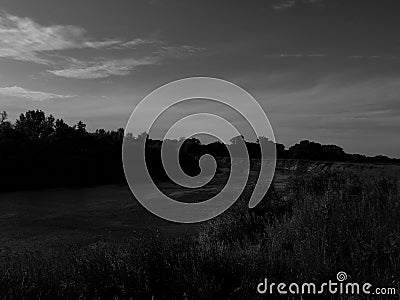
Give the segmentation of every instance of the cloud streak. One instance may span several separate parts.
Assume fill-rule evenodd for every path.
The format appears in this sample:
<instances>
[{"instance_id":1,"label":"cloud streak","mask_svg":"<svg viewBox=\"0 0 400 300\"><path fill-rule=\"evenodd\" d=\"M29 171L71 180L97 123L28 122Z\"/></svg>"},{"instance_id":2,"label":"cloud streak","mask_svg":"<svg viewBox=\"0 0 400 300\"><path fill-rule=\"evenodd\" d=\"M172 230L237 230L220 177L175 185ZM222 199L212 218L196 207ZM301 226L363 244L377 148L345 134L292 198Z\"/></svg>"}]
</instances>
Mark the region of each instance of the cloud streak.
<instances>
[{"instance_id":1,"label":"cloud streak","mask_svg":"<svg viewBox=\"0 0 400 300\"><path fill-rule=\"evenodd\" d=\"M51 51L63 50L77 48L95 48L109 46L114 44L119 41L90 41L85 37L86 31L78 26L66 25L55 25L46 27L40 25L28 18L23 18L4 13L0 14L0 57L11 58L16 60L27 61L43 64L49 64L48 60L44 58L46 52Z\"/></svg>"},{"instance_id":2,"label":"cloud streak","mask_svg":"<svg viewBox=\"0 0 400 300\"><path fill-rule=\"evenodd\" d=\"M129 75L136 67L159 64L163 58L180 58L195 54L202 49L189 46L172 46L156 40L139 38L131 39L115 39L93 40L88 37L86 30L78 26L70 25L60 25L42 26L31 19L16 16L3 12L0 16L0 58L8 58L20 61L26 61L46 65L52 68L46 71L60 77L82 79L92 79L105 78L111 76L120 76ZM90 60L59 55L58 51L72 49L104 49L108 51L106 56L100 59L92 58ZM116 55L122 50L132 50L145 45L149 47L146 57L138 57L138 55L129 54L124 59Z\"/></svg>"},{"instance_id":3,"label":"cloud streak","mask_svg":"<svg viewBox=\"0 0 400 300\"><path fill-rule=\"evenodd\" d=\"M75 97L72 95L63 95L45 92L36 91L30 90L17 86L11 86L9 87L0 87L0 95L4 96L20 98L29 100L34 101L43 101L53 99L62 99Z\"/></svg>"},{"instance_id":4,"label":"cloud streak","mask_svg":"<svg viewBox=\"0 0 400 300\"><path fill-rule=\"evenodd\" d=\"M137 38L132 40L119 43L112 46L112 49L134 49L138 47L138 46L152 44L157 44L161 43L160 41L149 39L148 39Z\"/></svg>"},{"instance_id":5,"label":"cloud streak","mask_svg":"<svg viewBox=\"0 0 400 300\"><path fill-rule=\"evenodd\" d=\"M62 77L80 79L92 79L105 78L111 76L119 76L128 75L135 68L140 66L153 65L157 63L157 59L149 57L150 58L136 59L117 59L98 62L89 63L85 62L80 62L76 63L72 66L64 69L54 70L48 70L48 72L54 75Z\"/></svg>"},{"instance_id":6,"label":"cloud streak","mask_svg":"<svg viewBox=\"0 0 400 300\"><path fill-rule=\"evenodd\" d=\"M136 39L131 40L115 39L93 40L88 37L86 30L78 26L70 25L59 25L43 26L28 18L24 18L16 16L4 12L0 14L0 57L49 65L53 63L50 59L48 54L51 52L72 49L81 49L88 48L99 49L104 48L121 49L132 48L141 45L155 42L154 40Z\"/></svg>"},{"instance_id":7,"label":"cloud streak","mask_svg":"<svg viewBox=\"0 0 400 300\"><path fill-rule=\"evenodd\" d=\"M284 10L292 8L299 4L307 4L322 5L322 3L326 0L280 0L272 6L274 10Z\"/></svg>"},{"instance_id":8,"label":"cloud streak","mask_svg":"<svg viewBox=\"0 0 400 300\"><path fill-rule=\"evenodd\" d=\"M266 57L277 58L312 58L325 57L328 55L324 54L318 54L320 53L312 54L304 54L300 53L290 54L283 53L281 54L267 54Z\"/></svg>"},{"instance_id":9,"label":"cloud streak","mask_svg":"<svg viewBox=\"0 0 400 300\"><path fill-rule=\"evenodd\" d=\"M162 46L153 56L149 56L138 59L133 58L111 59L105 59L98 61L93 61L89 62L72 59L69 67L56 70L47 70L47 72L60 77L80 79L95 79L106 78L112 76L124 76L128 75L138 67L154 65L160 64L163 59L172 58L180 58L192 55L205 49L188 46L175 47L177 46Z\"/></svg>"},{"instance_id":10,"label":"cloud streak","mask_svg":"<svg viewBox=\"0 0 400 300\"><path fill-rule=\"evenodd\" d=\"M323 57L330 58L335 58L350 59L359 60L363 59L368 60L398 60L400 57L395 55L335 55L320 53L282 53L280 54L267 54L263 57L270 58L325 58Z\"/></svg>"}]
</instances>

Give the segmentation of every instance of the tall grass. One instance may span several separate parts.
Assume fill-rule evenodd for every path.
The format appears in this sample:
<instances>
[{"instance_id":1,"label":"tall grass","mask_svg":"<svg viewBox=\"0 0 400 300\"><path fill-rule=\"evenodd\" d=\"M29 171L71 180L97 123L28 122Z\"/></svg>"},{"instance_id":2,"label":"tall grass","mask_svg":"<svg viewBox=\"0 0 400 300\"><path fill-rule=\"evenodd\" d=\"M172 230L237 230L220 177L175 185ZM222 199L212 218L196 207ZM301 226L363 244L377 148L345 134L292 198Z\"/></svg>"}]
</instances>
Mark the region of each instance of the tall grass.
<instances>
[{"instance_id":1,"label":"tall grass","mask_svg":"<svg viewBox=\"0 0 400 300\"><path fill-rule=\"evenodd\" d=\"M0 283L0 298L31 299L77 299L192 299L257 299L256 286L265 277L274 282L325 282L330 279L334 280L338 271L344 271L349 274L352 282L369 282L376 286L398 286L400 274L400 186L398 177L370 172L357 173L350 171L331 171L315 174L299 174L291 179L287 194L280 195L271 189L261 205L252 210L246 208L249 192L245 191L240 200L226 213L204 224L198 238L165 239L156 231L148 238L137 239L121 243L99 242L88 247L69 249L54 257L43 257L36 253L13 254L10 250L1 252Z\"/></svg>"}]
</instances>

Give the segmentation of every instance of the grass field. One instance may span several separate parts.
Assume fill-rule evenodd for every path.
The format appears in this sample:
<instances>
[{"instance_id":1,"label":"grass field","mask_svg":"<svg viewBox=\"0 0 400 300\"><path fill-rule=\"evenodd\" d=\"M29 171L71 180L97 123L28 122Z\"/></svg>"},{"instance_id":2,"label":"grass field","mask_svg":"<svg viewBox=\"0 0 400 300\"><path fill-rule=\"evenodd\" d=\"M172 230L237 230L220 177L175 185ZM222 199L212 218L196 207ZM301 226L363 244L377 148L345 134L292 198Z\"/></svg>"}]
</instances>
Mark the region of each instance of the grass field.
<instances>
[{"instance_id":1,"label":"grass field","mask_svg":"<svg viewBox=\"0 0 400 300\"><path fill-rule=\"evenodd\" d=\"M322 282L335 278L337 271L347 271L353 281L370 282L377 286L400 287L400 185L398 168L389 166L346 165L331 163L314 164L282 161L278 166L275 189L270 189L263 202L253 210L246 208L250 190L246 189L242 196L232 208L213 220L196 225L182 225L164 221L150 214L133 199L128 188L121 186L106 186L75 189L54 189L1 194L0 298L51 299L57 298L70 299L194 299L258 299L254 286L266 276L273 281L297 282L311 281ZM224 178L220 178L198 193L198 200L218 190ZM187 193L167 184L162 189L178 199L185 200Z\"/></svg>"},{"instance_id":2,"label":"grass field","mask_svg":"<svg viewBox=\"0 0 400 300\"><path fill-rule=\"evenodd\" d=\"M84 246L100 240L119 240L139 236L151 230L158 230L167 237L179 237L198 233L200 225L188 225L165 221L153 215L136 201L129 188L124 185L105 185L101 186L78 188L61 188L2 193L0 195L0 248L24 249L46 251L50 252L55 249L72 245ZM196 202L206 200L220 191L228 177L228 168L225 172L205 186L198 189L194 192L189 189L177 189L173 183L163 183L159 185L163 192L181 202L191 201Z\"/></svg>"},{"instance_id":3,"label":"grass field","mask_svg":"<svg viewBox=\"0 0 400 300\"><path fill-rule=\"evenodd\" d=\"M67 189L62 188L56 189L16 192L1 194L0 207L0 219L1 233L0 248L9 247L14 249L23 248L38 250L50 248L64 247L73 244L86 245L99 240L109 239L114 240L133 237L134 235L152 228L157 228L167 235L182 235L193 232L196 228L165 221L153 215L143 208L133 197L128 187L124 186L111 185L107 186Z\"/></svg>"}]
</instances>

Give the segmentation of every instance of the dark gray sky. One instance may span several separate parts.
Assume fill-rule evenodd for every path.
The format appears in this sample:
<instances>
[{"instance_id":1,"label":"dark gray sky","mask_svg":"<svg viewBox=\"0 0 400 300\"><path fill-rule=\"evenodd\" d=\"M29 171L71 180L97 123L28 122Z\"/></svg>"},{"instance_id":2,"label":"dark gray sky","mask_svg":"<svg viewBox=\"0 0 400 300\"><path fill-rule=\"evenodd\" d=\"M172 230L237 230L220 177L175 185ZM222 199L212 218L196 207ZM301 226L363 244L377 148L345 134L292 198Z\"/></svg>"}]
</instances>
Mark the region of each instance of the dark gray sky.
<instances>
[{"instance_id":1,"label":"dark gray sky","mask_svg":"<svg viewBox=\"0 0 400 300\"><path fill-rule=\"evenodd\" d=\"M310 0L242 1L147 0L125 1L93 0L48 0L32 1L0 0L0 110L8 111L12 120L27 109L42 109L70 122L85 121L90 129L101 127L109 129L123 127L136 103L152 90L170 81L190 76L210 76L228 80L243 87L257 99L268 114L278 141L290 145L302 139L308 139L341 145L347 151L374 155L381 154L399 157L400 105L400 4L398 0L360 1Z\"/></svg>"}]
</instances>

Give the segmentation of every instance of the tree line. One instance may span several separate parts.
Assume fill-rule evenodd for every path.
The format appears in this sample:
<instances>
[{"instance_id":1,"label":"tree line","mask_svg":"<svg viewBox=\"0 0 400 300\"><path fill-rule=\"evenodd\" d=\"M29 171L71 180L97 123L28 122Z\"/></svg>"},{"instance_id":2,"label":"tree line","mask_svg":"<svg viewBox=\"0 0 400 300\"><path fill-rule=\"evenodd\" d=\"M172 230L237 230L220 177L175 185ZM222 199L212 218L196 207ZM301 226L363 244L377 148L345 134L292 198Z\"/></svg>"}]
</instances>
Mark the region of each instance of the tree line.
<instances>
[{"instance_id":1,"label":"tree line","mask_svg":"<svg viewBox=\"0 0 400 300\"><path fill-rule=\"evenodd\" d=\"M161 163L161 149L162 141L151 139L145 132L136 137L131 134L125 134L123 129L107 131L103 129L98 129L93 132L87 131L86 124L81 121L71 126L61 119L57 119L52 115L46 115L42 110L32 110L21 114L15 122L8 121L6 112L0 113L0 155L1 171L0 190L26 189L59 186L77 186L99 184L125 183L121 157L123 139L128 139L132 144L146 138L146 160L148 164L150 173L156 179L163 180L167 178ZM400 159L392 159L385 156L368 157L364 155L345 153L341 147L334 145L322 145L318 143L306 140L286 149L283 144L275 143L263 137L255 142L246 141L240 136L232 139L229 145L218 142L203 144L196 138L187 139L183 141L171 140L167 142L172 148L180 148L179 157L181 165L185 172L191 175L195 175L199 172L198 159L204 154L211 154L220 162L222 157L229 162L229 147L235 147L241 138L245 143L250 159L260 159L260 143L264 143L269 147L275 147L277 159L299 159L333 161L343 161L367 163L385 163L400 164Z\"/></svg>"}]
</instances>

